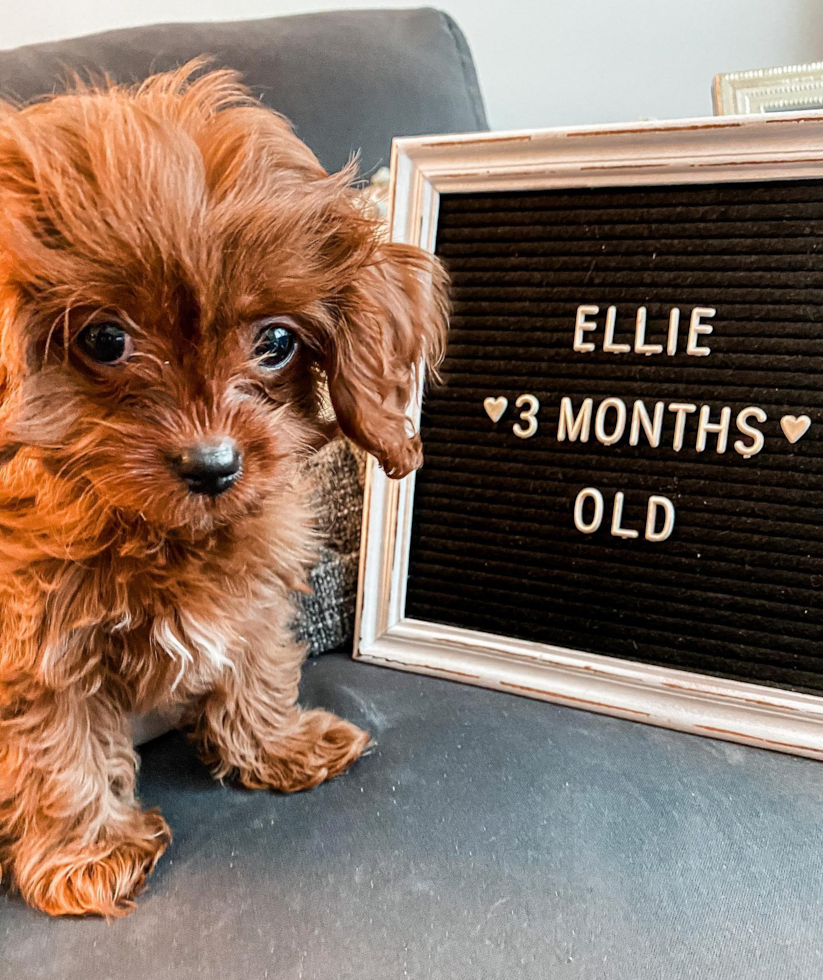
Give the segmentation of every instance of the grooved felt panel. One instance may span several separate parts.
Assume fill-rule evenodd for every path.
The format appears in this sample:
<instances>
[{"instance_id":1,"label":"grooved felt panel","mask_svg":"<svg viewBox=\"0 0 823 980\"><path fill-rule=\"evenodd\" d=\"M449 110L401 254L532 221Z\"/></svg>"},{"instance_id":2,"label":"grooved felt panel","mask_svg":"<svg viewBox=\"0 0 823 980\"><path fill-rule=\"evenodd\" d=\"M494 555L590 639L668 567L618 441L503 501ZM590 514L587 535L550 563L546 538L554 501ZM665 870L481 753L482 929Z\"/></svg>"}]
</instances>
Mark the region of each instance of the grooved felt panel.
<instances>
[{"instance_id":1,"label":"grooved felt panel","mask_svg":"<svg viewBox=\"0 0 823 980\"><path fill-rule=\"evenodd\" d=\"M822 612L823 534L823 180L804 180L450 195L441 196L436 251L452 273L454 308L442 386L428 393L421 422L426 460L416 482L406 612L411 617L602 654L801 690L823 691ZM574 525L575 500L585 487L603 495L603 520L591 534ZM646 540L649 497L670 500L675 526L666 540ZM568 422L578 420L586 399L592 399L589 439L558 439L561 399L570 398ZM638 307L646 308L645 344L663 346L663 353L604 352L610 305L614 344L635 347ZM659 446L640 424L632 446L631 423L639 400L653 423L656 403L662 403ZM526 439L514 435L530 428L514 401L523 393L535 396L537 431ZM711 349L709 355L688 354L690 318L695 307L716 312L698 319L691 347ZM666 354L672 308L680 310L676 354ZM592 353L573 350L576 318L595 327L580 330L578 340L595 344ZM507 400L498 422L483 407L488 397ZM725 451L716 432L724 406L730 408ZM591 497L579 510L583 527L597 524ZM697 451L701 406L709 406L704 449ZM649 533L660 536L664 511L656 508ZM598 411L606 398L625 405L625 428L621 431L619 404ZM616 494L622 494L622 511L613 527ZM751 414L738 419L744 408L761 409L767 420ZM682 426L682 448L676 451L678 421ZM694 413L668 407L693 404Z\"/></svg>"}]
</instances>

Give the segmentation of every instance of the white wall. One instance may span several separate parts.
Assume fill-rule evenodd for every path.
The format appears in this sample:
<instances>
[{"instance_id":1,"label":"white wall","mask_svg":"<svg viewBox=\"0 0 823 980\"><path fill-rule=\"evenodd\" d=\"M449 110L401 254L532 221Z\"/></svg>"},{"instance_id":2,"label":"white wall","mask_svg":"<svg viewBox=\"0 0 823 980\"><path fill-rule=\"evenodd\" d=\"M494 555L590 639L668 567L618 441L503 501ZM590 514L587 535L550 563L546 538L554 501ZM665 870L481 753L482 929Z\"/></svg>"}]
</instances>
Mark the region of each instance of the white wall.
<instances>
[{"instance_id":1,"label":"white wall","mask_svg":"<svg viewBox=\"0 0 823 980\"><path fill-rule=\"evenodd\" d=\"M475 54L493 128L508 128L700 115L711 113L710 86L714 72L823 60L823 0L507 0L442 0L441 4L464 29ZM0 0L0 49L136 24L178 20L243 19L334 8L409 7L411 2L348 0L236 0Z\"/></svg>"}]
</instances>

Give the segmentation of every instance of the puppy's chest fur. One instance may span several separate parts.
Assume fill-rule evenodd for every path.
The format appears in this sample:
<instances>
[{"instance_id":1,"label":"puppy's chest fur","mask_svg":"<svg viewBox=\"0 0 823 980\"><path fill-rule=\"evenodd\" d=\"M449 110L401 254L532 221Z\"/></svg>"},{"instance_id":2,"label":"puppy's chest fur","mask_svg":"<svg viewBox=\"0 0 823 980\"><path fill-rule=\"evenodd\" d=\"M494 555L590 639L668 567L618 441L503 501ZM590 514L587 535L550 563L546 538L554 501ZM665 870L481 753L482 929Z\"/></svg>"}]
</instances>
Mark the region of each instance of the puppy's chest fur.
<instances>
[{"instance_id":1,"label":"puppy's chest fur","mask_svg":"<svg viewBox=\"0 0 823 980\"><path fill-rule=\"evenodd\" d=\"M300 585L313 556L314 542L308 528L308 513L295 506L288 523L282 513L262 515L195 545L169 542L150 550L136 547L133 537L78 561L45 560L21 565L0 586L0 667L33 671L49 686L106 684L126 710L140 712L170 700L186 700L214 686L223 672L237 669L256 648L290 645L291 591Z\"/></svg>"},{"instance_id":2,"label":"puppy's chest fur","mask_svg":"<svg viewBox=\"0 0 823 980\"><path fill-rule=\"evenodd\" d=\"M53 671L56 677L65 672L78 670L105 674L107 683L118 689L125 708L142 711L160 701L197 694L213 685L223 670L235 669L237 660L244 655L257 618L268 615L275 620L286 618L289 603L284 585L259 562L242 558L235 546L213 561L174 562L169 568L116 574L105 560L101 569L80 569L78 594L86 597L80 610L63 609L62 595L53 595L47 604L51 638L44 646L42 664L45 672Z\"/></svg>"}]
</instances>

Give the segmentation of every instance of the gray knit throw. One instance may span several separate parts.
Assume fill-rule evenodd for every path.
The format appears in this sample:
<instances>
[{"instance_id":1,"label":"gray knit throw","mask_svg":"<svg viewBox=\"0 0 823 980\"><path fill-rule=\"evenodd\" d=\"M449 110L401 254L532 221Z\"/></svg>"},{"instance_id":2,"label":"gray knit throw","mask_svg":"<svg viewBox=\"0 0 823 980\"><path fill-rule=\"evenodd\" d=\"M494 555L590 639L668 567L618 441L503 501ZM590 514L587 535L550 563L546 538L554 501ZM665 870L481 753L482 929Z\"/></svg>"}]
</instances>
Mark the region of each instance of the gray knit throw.
<instances>
[{"instance_id":1,"label":"gray knit throw","mask_svg":"<svg viewBox=\"0 0 823 980\"><path fill-rule=\"evenodd\" d=\"M321 529L327 537L320 559L309 577L313 595L298 595L299 614L295 627L298 639L308 641L309 655L313 656L344 646L352 641L357 583L365 465L365 454L341 436L325 446L307 465L314 482Z\"/></svg>"}]
</instances>

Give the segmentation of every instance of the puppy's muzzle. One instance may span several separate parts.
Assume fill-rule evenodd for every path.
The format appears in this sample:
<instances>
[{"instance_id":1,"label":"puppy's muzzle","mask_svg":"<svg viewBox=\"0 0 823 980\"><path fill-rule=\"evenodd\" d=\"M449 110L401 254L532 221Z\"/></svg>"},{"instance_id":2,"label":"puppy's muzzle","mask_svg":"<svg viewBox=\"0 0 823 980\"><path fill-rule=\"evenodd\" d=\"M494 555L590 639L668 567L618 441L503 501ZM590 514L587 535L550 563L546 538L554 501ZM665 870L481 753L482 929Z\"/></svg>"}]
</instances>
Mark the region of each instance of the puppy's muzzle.
<instances>
[{"instance_id":1,"label":"puppy's muzzle","mask_svg":"<svg viewBox=\"0 0 823 980\"><path fill-rule=\"evenodd\" d=\"M192 493L216 497L231 488L242 476L242 456L235 442L229 438L223 438L216 441L198 443L183 450L174 456L171 461L172 469L186 484Z\"/></svg>"}]
</instances>

